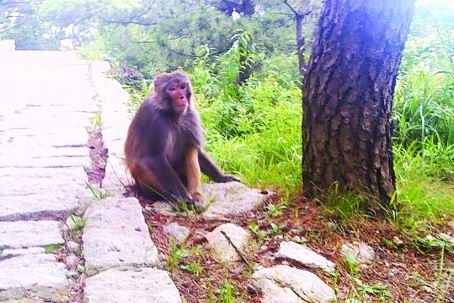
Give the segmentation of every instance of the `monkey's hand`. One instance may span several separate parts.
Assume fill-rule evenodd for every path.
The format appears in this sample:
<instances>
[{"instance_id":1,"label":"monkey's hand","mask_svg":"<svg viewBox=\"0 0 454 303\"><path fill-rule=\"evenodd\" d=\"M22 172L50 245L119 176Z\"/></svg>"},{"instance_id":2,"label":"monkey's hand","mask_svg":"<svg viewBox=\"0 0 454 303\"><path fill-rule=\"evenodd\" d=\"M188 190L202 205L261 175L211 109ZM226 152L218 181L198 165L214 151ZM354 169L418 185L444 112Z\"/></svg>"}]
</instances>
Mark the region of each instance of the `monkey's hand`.
<instances>
[{"instance_id":1,"label":"monkey's hand","mask_svg":"<svg viewBox=\"0 0 454 303\"><path fill-rule=\"evenodd\" d=\"M195 192L192 194L193 202L191 205L196 213L201 213L205 211L207 206L205 203L205 198L203 194L199 192Z\"/></svg>"},{"instance_id":2,"label":"monkey's hand","mask_svg":"<svg viewBox=\"0 0 454 303\"><path fill-rule=\"evenodd\" d=\"M178 211L186 207L183 205L192 205L194 202L191 196L188 194L182 195L184 196L172 194L168 194L168 201L171 205L173 209Z\"/></svg>"},{"instance_id":3,"label":"monkey's hand","mask_svg":"<svg viewBox=\"0 0 454 303\"><path fill-rule=\"evenodd\" d=\"M239 178L235 176L231 175L229 175L225 174L221 176L215 181L220 183L233 182L231 181L237 182L241 182Z\"/></svg>"}]
</instances>

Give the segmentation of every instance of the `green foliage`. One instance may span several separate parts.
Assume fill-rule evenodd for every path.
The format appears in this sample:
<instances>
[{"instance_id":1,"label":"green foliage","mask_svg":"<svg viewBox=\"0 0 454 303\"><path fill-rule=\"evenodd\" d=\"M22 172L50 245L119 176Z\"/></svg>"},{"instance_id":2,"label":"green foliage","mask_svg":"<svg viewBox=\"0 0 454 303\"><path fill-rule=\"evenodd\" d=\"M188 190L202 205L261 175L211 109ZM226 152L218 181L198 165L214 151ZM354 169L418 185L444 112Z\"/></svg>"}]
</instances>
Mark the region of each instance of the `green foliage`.
<instances>
[{"instance_id":1,"label":"green foliage","mask_svg":"<svg viewBox=\"0 0 454 303\"><path fill-rule=\"evenodd\" d=\"M260 230L260 226L256 223L258 222L252 222L249 226L249 228L259 240L264 240L266 235L264 231Z\"/></svg>"},{"instance_id":2,"label":"green foliage","mask_svg":"<svg viewBox=\"0 0 454 303\"><path fill-rule=\"evenodd\" d=\"M107 198L109 194L108 193L108 192L91 184L87 181L85 182L86 186L86 187L92 195L94 199L99 200L101 200Z\"/></svg>"},{"instance_id":3,"label":"green foliage","mask_svg":"<svg viewBox=\"0 0 454 303\"><path fill-rule=\"evenodd\" d=\"M63 248L65 246L62 244L50 244L52 245L48 245L44 247L46 253L50 253L55 252Z\"/></svg>"},{"instance_id":4,"label":"green foliage","mask_svg":"<svg viewBox=\"0 0 454 303\"><path fill-rule=\"evenodd\" d=\"M180 268L189 272L197 276L199 276L203 271L203 267L200 262L201 261L196 260L196 261L186 263L181 265Z\"/></svg>"},{"instance_id":5,"label":"green foliage","mask_svg":"<svg viewBox=\"0 0 454 303\"><path fill-rule=\"evenodd\" d=\"M181 268L197 275L203 271L203 267L201 265L198 261L182 263L182 259L192 256L196 256L201 254L200 249L196 248L190 249L186 247L177 245L174 241L173 243L172 241L168 258L167 267L168 271L172 272L173 270L181 264Z\"/></svg>"},{"instance_id":6,"label":"green foliage","mask_svg":"<svg viewBox=\"0 0 454 303\"><path fill-rule=\"evenodd\" d=\"M230 280L231 279L227 279L219 289L219 294L218 301L216 302L223 303L235 303L236 301L235 299L237 291L235 287Z\"/></svg>"},{"instance_id":7,"label":"green foliage","mask_svg":"<svg viewBox=\"0 0 454 303\"><path fill-rule=\"evenodd\" d=\"M73 232L77 232L82 231L86 224L87 224L87 220L88 219L79 217L71 213L69 217L73 223L71 227L71 231Z\"/></svg>"},{"instance_id":8,"label":"green foliage","mask_svg":"<svg viewBox=\"0 0 454 303\"><path fill-rule=\"evenodd\" d=\"M347 255L344 260L345 263L347 267L347 269L350 275L354 276L352 277L357 277L359 273L359 265L355 256L353 255Z\"/></svg>"},{"instance_id":9,"label":"green foliage","mask_svg":"<svg viewBox=\"0 0 454 303\"><path fill-rule=\"evenodd\" d=\"M442 222L454 216L454 187L452 182L454 178L454 46L454 31L449 30L453 18L439 18L428 20L428 16L438 14L454 16L453 10L438 11L434 10L435 5L431 10L427 7L420 8L428 14L422 14L418 9L412 29L413 34L408 41L404 56L399 80L395 96L395 108L394 159L398 188L397 195L400 207L393 215L393 219L400 225L406 228L415 229L426 226L428 222ZM420 28L424 22L424 29ZM415 31L416 27L421 30Z\"/></svg>"},{"instance_id":10,"label":"green foliage","mask_svg":"<svg viewBox=\"0 0 454 303\"><path fill-rule=\"evenodd\" d=\"M238 62L235 58L234 49L219 57L213 64L201 61L190 71L196 92L196 102L204 123L208 143L207 148L220 165L226 170L239 174L244 182L250 185L272 187L283 191L296 192L301 184L300 166L301 156L301 93L298 82L292 78L292 71L281 70L279 77L273 73L268 74L268 70L262 69L255 71L246 83L240 87L236 84L239 67L231 62ZM267 60L263 62L275 70L279 69L279 61ZM296 58L292 56L292 60L296 65Z\"/></svg>"},{"instance_id":11,"label":"green foliage","mask_svg":"<svg viewBox=\"0 0 454 303\"><path fill-rule=\"evenodd\" d=\"M60 28L54 27L50 24L46 22L39 16L38 12L39 0L19 1L4 0L0 2L0 39L14 39L16 43L16 49L21 50L54 50L59 48L59 41L63 36L63 32Z\"/></svg>"},{"instance_id":12,"label":"green foliage","mask_svg":"<svg viewBox=\"0 0 454 303\"><path fill-rule=\"evenodd\" d=\"M282 203L276 204L270 204L272 203L268 204L266 208L268 216L273 217L279 217L283 215L283 211L287 208L286 205L280 204Z\"/></svg>"},{"instance_id":13,"label":"green foliage","mask_svg":"<svg viewBox=\"0 0 454 303\"><path fill-rule=\"evenodd\" d=\"M442 238L436 238L430 235L427 235L427 236L423 238L418 236L415 240L416 247L421 251L428 251L432 250L437 249L441 250L442 252L446 251L449 253L454 253L454 246L451 242L446 240Z\"/></svg>"}]
</instances>

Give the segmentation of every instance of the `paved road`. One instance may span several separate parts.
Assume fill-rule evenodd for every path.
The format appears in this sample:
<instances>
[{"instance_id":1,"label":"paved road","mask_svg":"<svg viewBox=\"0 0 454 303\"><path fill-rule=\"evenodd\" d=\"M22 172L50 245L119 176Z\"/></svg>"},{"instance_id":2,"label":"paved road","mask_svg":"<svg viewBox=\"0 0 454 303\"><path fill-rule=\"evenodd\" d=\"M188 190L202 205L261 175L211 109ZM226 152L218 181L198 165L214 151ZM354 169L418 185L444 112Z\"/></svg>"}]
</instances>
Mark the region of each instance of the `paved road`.
<instances>
[{"instance_id":1,"label":"paved road","mask_svg":"<svg viewBox=\"0 0 454 303\"><path fill-rule=\"evenodd\" d=\"M151 240L142 213L142 208L136 199L122 197L123 185L128 182L122 159L122 146L129 121L127 107L128 95L117 82L105 76L106 66L102 64L78 59L71 53L57 52L16 52L0 53L0 302L16 303L75 302L105 303L142 302L181 303L180 295L167 272L151 268L158 263L157 250ZM83 167L89 164L87 141L88 133L94 118L101 118L104 142L109 150L109 156L104 183L110 192L108 200L98 201L85 190L86 176ZM71 228L75 220L84 225L83 232ZM73 212L82 217L74 217Z\"/></svg>"},{"instance_id":2,"label":"paved road","mask_svg":"<svg viewBox=\"0 0 454 303\"><path fill-rule=\"evenodd\" d=\"M63 212L77 205L72 194L82 187L85 178L83 168L87 163L87 134L86 127L90 126L90 119L96 115L97 105L93 98L95 93L89 78L89 62L75 58L71 53L55 52L17 52L0 54L0 130L0 220L7 220L13 217L36 218L42 216L53 215L52 211Z\"/></svg>"},{"instance_id":3,"label":"paved road","mask_svg":"<svg viewBox=\"0 0 454 303\"><path fill-rule=\"evenodd\" d=\"M97 103L94 99L95 93L89 72L90 62L77 59L70 53L54 52L18 52L0 53L0 254L0 302L10 299L36 296L40 298L65 301L70 282L66 277L65 265L58 262L52 254L44 254L44 247L51 245L63 245L64 241L58 220L65 218L69 212L77 207L79 202L77 194L84 191L85 176L83 166L88 164L87 128L98 111Z\"/></svg>"}]
</instances>

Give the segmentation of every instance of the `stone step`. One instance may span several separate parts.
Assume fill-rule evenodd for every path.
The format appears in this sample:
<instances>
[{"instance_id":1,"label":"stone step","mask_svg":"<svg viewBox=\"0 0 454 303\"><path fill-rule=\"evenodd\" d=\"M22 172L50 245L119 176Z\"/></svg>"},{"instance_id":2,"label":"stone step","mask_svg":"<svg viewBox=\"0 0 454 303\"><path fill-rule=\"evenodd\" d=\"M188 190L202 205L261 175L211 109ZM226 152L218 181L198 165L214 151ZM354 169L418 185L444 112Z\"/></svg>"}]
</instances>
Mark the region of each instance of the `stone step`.
<instances>
[{"instance_id":1,"label":"stone step","mask_svg":"<svg viewBox=\"0 0 454 303\"><path fill-rule=\"evenodd\" d=\"M0 222L0 248L21 248L52 245L64 243L59 226L58 221L18 221L14 222Z\"/></svg>"},{"instance_id":2,"label":"stone step","mask_svg":"<svg viewBox=\"0 0 454 303\"><path fill-rule=\"evenodd\" d=\"M148 229L142 214L142 209L138 201L134 198L118 198L110 197L100 201L93 201L83 216L88 220L83 232L83 248L87 269L92 270L103 270L114 267L145 265L151 266L157 264L158 260L158 254L157 249L150 238Z\"/></svg>"},{"instance_id":3,"label":"stone step","mask_svg":"<svg viewBox=\"0 0 454 303\"><path fill-rule=\"evenodd\" d=\"M72 211L76 209L79 205L79 198L75 196L74 191L70 189L66 190L61 189L53 193L48 188L47 192L43 192L38 194L32 194L26 195L25 193L8 196L0 196L0 221L25 220L51 219L64 218Z\"/></svg>"},{"instance_id":4,"label":"stone step","mask_svg":"<svg viewBox=\"0 0 454 303\"><path fill-rule=\"evenodd\" d=\"M119 269L110 269L88 278L86 281L84 303L127 303L131 302L138 303L181 303L182 301L177 289L166 271L153 268L147 268Z\"/></svg>"},{"instance_id":5,"label":"stone step","mask_svg":"<svg viewBox=\"0 0 454 303\"><path fill-rule=\"evenodd\" d=\"M311 272L295 268L285 265L278 265L270 268L260 268L252 275L252 283L257 289L263 293L263 298L261 302L266 303L284 302L289 303L301 303L305 302L318 303L323 303L336 302L337 300L334 290L322 281L321 279Z\"/></svg>"},{"instance_id":6,"label":"stone step","mask_svg":"<svg viewBox=\"0 0 454 303\"><path fill-rule=\"evenodd\" d=\"M37 298L53 302L66 302L68 299L67 295L69 283L66 277L66 271L63 263L59 263L55 260L55 256L51 254L25 254L0 261L0 301L15 302L7 300L22 299L20 302L42 302L38 300L27 299L29 298Z\"/></svg>"}]
</instances>

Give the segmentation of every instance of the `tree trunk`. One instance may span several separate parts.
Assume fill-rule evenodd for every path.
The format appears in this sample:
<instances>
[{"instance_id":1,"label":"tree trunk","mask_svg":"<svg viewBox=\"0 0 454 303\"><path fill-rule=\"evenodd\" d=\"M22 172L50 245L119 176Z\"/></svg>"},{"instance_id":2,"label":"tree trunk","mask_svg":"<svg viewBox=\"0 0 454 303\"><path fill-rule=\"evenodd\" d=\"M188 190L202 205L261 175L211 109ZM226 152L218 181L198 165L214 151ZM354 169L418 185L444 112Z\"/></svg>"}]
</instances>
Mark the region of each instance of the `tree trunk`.
<instances>
[{"instance_id":1,"label":"tree trunk","mask_svg":"<svg viewBox=\"0 0 454 303\"><path fill-rule=\"evenodd\" d=\"M386 206L393 197L396 188L393 166L391 142L391 118L392 102L398 69L413 13L414 0L325 0L304 83L304 109L303 134L304 154L303 169L304 195L309 198L322 197L328 193L333 184L338 184L342 189L365 193L372 198L373 208L378 208L377 202Z\"/></svg>"}]
</instances>

